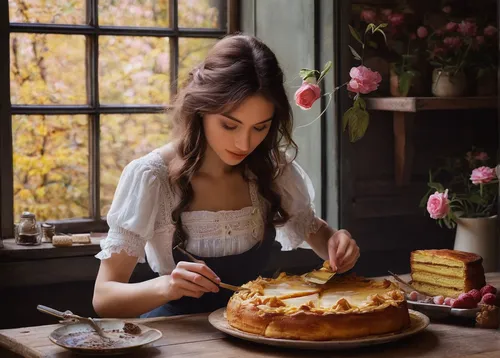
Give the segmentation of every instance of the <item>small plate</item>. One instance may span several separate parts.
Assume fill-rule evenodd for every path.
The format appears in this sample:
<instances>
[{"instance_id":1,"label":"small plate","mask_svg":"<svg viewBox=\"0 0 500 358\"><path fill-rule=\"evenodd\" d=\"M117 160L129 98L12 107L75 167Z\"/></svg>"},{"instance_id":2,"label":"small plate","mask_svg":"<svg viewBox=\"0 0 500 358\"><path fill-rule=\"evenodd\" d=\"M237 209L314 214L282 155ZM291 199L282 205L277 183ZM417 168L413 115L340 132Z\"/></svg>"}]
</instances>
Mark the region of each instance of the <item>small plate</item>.
<instances>
[{"instance_id":1,"label":"small plate","mask_svg":"<svg viewBox=\"0 0 500 358\"><path fill-rule=\"evenodd\" d=\"M223 332L232 336L246 340L268 345L302 349L325 350L335 350L350 349L396 341L406 337L414 335L422 331L429 325L430 321L427 316L417 311L409 310L411 322L410 327L402 331L393 333L346 340L314 341L282 339L269 338L239 330L229 325L225 316L225 307L212 312L209 316L209 322L216 328Z\"/></svg>"},{"instance_id":2,"label":"small plate","mask_svg":"<svg viewBox=\"0 0 500 358\"><path fill-rule=\"evenodd\" d=\"M453 316L469 318L475 318L478 311L481 309L478 307L470 309L465 309L453 308L449 306L445 305L439 305L431 303L427 303L415 301L407 300L409 307L415 310L422 312L430 318L444 318L449 316Z\"/></svg>"},{"instance_id":3,"label":"small plate","mask_svg":"<svg viewBox=\"0 0 500 358\"><path fill-rule=\"evenodd\" d=\"M49 339L55 344L64 348L80 354L95 355L111 355L124 354L156 341L162 337L161 331L139 324L133 323L141 329L140 333L135 335L131 334L126 334L123 330L125 321L121 320L107 320L105 319L99 320L94 321L102 328L106 335L113 339L114 344L105 344L96 333L87 323L78 323L66 324L56 329L49 335Z\"/></svg>"}]
</instances>

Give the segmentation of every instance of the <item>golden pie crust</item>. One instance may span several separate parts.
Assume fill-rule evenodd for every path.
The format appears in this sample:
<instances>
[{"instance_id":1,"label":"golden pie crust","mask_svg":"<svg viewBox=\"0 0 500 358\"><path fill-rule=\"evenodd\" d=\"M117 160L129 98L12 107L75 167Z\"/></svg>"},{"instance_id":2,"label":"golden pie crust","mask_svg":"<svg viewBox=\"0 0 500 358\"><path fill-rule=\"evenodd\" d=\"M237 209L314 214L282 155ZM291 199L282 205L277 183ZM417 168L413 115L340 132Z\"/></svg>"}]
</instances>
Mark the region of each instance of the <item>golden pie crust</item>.
<instances>
[{"instance_id":1,"label":"golden pie crust","mask_svg":"<svg viewBox=\"0 0 500 358\"><path fill-rule=\"evenodd\" d=\"M289 276L283 273L277 279L259 278L242 286L248 289L234 293L227 305L226 314L228 322L231 326L242 331L272 338L319 341L357 338L400 331L410 326L410 318L404 294L395 283L388 280L377 281L353 276L336 277L323 286L307 282L300 276Z\"/></svg>"}]
</instances>

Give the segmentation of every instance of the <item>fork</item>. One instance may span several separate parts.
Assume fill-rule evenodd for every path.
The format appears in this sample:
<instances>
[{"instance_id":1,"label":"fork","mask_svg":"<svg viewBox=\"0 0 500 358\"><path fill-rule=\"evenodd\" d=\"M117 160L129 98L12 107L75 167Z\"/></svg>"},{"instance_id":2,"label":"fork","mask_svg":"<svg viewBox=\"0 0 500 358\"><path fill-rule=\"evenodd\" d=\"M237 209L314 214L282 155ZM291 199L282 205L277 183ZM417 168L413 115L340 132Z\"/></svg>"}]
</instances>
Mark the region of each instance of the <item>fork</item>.
<instances>
[{"instance_id":1,"label":"fork","mask_svg":"<svg viewBox=\"0 0 500 358\"><path fill-rule=\"evenodd\" d=\"M246 288L240 286L236 286L224 283L223 282L217 283L213 281L209 278L205 276L203 276L213 282L215 284L223 288L237 292L237 291L244 290L248 290L250 289ZM181 245L179 244L173 248L178 250L181 252L186 256L193 262L196 263L205 264L205 262L196 258L191 254L178 245Z\"/></svg>"}]
</instances>

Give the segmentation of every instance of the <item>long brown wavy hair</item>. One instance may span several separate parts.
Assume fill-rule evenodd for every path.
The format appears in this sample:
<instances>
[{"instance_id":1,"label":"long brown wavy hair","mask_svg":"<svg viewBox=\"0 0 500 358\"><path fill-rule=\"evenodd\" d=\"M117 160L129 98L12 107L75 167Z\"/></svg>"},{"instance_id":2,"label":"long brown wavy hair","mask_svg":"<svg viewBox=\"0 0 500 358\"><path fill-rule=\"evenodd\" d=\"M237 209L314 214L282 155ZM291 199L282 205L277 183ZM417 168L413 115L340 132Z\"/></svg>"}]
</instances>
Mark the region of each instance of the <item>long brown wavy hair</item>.
<instances>
[{"instance_id":1,"label":"long brown wavy hair","mask_svg":"<svg viewBox=\"0 0 500 358\"><path fill-rule=\"evenodd\" d=\"M205 61L191 71L187 82L176 98L173 111L174 136L177 140L175 156L169 166L169 180L171 185L179 190L180 200L172 212L172 221L176 227L174 235L174 246L178 244L185 245L188 236L182 226L181 213L188 209L194 195L191 180L201 165L207 145L203 127L202 115L222 113L235 108L250 96L258 94L263 96L274 104L275 109L269 132L263 141L240 165L255 175L260 195L265 199L267 207L265 220L267 224L282 225L290 217L281 205L281 197L272 187L271 183L281 174L283 169L290 160L283 153L289 149L293 150L292 160L297 156L297 146L291 136L293 125L293 114L284 87L284 76L275 55L265 44L255 37L244 35L232 35L219 40L208 54Z\"/></svg>"}]
</instances>

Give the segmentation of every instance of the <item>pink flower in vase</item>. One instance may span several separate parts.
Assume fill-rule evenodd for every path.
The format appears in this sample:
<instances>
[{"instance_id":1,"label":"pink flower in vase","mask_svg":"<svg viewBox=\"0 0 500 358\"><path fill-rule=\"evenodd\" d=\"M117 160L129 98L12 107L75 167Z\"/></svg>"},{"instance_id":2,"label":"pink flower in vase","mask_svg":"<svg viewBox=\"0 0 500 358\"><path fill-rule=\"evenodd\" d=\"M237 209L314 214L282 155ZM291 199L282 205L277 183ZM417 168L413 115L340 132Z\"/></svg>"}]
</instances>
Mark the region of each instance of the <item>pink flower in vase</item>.
<instances>
[{"instance_id":1,"label":"pink flower in vase","mask_svg":"<svg viewBox=\"0 0 500 358\"><path fill-rule=\"evenodd\" d=\"M494 179L496 178L495 169L486 166L482 166L473 170L470 179L474 185L485 184L490 182Z\"/></svg>"},{"instance_id":2,"label":"pink flower in vase","mask_svg":"<svg viewBox=\"0 0 500 358\"><path fill-rule=\"evenodd\" d=\"M379 73L362 65L360 66L351 68L350 73L351 79L347 86L348 91L356 93L366 94L376 90L378 86L382 79Z\"/></svg>"},{"instance_id":3,"label":"pink flower in vase","mask_svg":"<svg viewBox=\"0 0 500 358\"><path fill-rule=\"evenodd\" d=\"M308 82L304 81L299 89L295 92L295 101L298 106L302 109L306 110L310 109L316 100L320 98L321 94L321 90L319 86Z\"/></svg>"},{"instance_id":4,"label":"pink flower in vase","mask_svg":"<svg viewBox=\"0 0 500 358\"><path fill-rule=\"evenodd\" d=\"M451 13L451 6L446 6L442 8L442 11L447 14Z\"/></svg>"},{"instance_id":5,"label":"pink flower in vase","mask_svg":"<svg viewBox=\"0 0 500 358\"><path fill-rule=\"evenodd\" d=\"M398 26L404 23L404 14L400 13L394 13L390 15L389 14L388 19L392 26Z\"/></svg>"},{"instance_id":6,"label":"pink flower in vase","mask_svg":"<svg viewBox=\"0 0 500 358\"><path fill-rule=\"evenodd\" d=\"M477 32L477 26L474 22L470 21L462 21L458 26L458 32L459 32L465 36L476 36Z\"/></svg>"},{"instance_id":7,"label":"pink flower in vase","mask_svg":"<svg viewBox=\"0 0 500 358\"><path fill-rule=\"evenodd\" d=\"M448 195L448 189L446 189L444 193L440 193L436 191L434 194L430 195L427 204L427 210L431 218L436 219L440 219L445 218L448 214L450 210Z\"/></svg>"},{"instance_id":8,"label":"pink flower in vase","mask_svg":"<svg viewBox=\"0 0 500 358\"><path fill-rule=\"evenodd\" d=\"M480 45L484 43L484 36L476 36L476 42L479 46Z\"/></svg>"},{"instance_id":9,"label":"pink flower in vase","mask_svg":"<svg viewBox=\"0 0 500 358\"><path fill-rule=\"evenodd\" d=\"M368 23L374 23L376 20L376 12L372 10L368 9L366 9L362 11L360 15L361 19L362 20Z\"/></svg>"},{"instance_id":10,"label":"pink flower in vase","mask_svg":"<svg viewBox=\"0 0 500 358\"><path fill-rule=\"evenodd\" d=\"M417 36L422 39L428 36L428 31L426 27L422 26L420 26L417 30Z\"/></svg>"},{"instance_id":11,"label":"pink flower in vase","mask_svg":"<svg viewBox=\"0 0 500 358\"><path fill-rule=\"evenodd\" d=\"M485 161L489 159L489 157L487 153L485 152L480 152L475 155L475 159L481 161Z\"/></svg>"},{"instance_id":12,"label":"pink flower in vase","mask_svg":"<svg viewBox=\"0 0 500 358\"><path fill-rule=\"evenodd\" d=\"M448 22L445 27L446 31L450 31L451 32L456 30L458 26L458 24L454 22Z\"/></svg>"},{"instance_id":13,"label":"pink flower in vase","mask_svg":"<svg viewBox=\"0 0 500 358\"><path fill-rule=\"evenodd\" d=\"M388 19L389 17L392 13L392 9L383 9L382 11L381 9L381 14L383 15L385 19Z\"/></svg>"},{"instance_id":14,"label":"pink flower in vase","mask_svg":"<svg viewBox=\"0 0 500 358\"><path fill-rule=\"evenodd\" d=\"M484 35L489 36L493 36L498 32L497 28L491 25L488 25L484 30Z\"/></svg>"}]
</instances>

